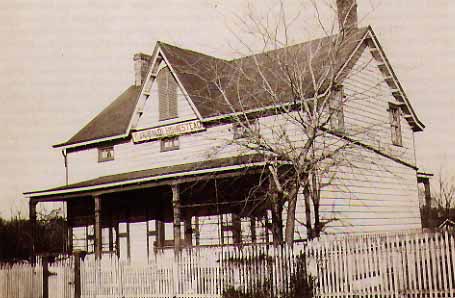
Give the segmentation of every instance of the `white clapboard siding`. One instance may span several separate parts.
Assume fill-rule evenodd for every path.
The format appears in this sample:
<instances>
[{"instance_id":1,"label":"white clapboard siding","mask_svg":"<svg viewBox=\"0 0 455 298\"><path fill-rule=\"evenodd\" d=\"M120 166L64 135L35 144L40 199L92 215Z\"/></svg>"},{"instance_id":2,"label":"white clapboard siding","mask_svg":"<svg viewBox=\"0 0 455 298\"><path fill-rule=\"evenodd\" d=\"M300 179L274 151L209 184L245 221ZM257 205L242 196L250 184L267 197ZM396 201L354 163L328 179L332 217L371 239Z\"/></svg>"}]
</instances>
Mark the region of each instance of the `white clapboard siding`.
<instances>
[{"instance_id":1,"label":"white clapboard siding","mask_svg":"<svg viewBox=\"0 0 455 298\"><path fill-rule=\"evenodd\" d=\"M234 144L226 145L232 142L233 135L232 124L226 124L217 126L208 127L206 131L185 135L179 136L179 150L175 151L160 152L160 141L156 140L139 144L135 144L131 142L121 144L114 146L114 161L98 162L98 152L96 148L74 152L68 155L69 173L69 179L71 183L103 176L140 170L201 161L214 158L230 157L247 153L247 150ZM282 118L278 119L271 117L265 117L261 122L261 133L268 135L273 139L278 139L276 127L286 127L285 122ZM296 126L290 125L287 128L290 136L295 140L302 137L296 133Z\"/></svg>"},{"instance_id":2,"label":"white clapboard siding","mask_svg":"<svg viewBox=\"0 0 455 298\"><path fill-rule=\"evenodd\" d=\"M327 226L325 233L340 233L356 231L363 232L396 230L406 228L416 229L421 227L421 223L416 181L415 170L406 166L369 151L356 148L348 148L345 158L350 160L350 164L337 166L331 173L334 177L331 185L325 187L321 190L320 213L321 219L331 221ZM298 221L296 234L297 238L305 238L305 210L303 196L300 192L296 212L296 217Z\"/></svg>"},{"instance_id":3,"label":"white clapboard siding","mask_svg":"<svg viewBox=\"0 0 455 298\"><path fill-rule=\"evenodd\" d=\"M389 113L387 111L389 108L389 103L399 103L393 96L391 89L384 80L384 76L379 69L369 50L367 48L362 54L352 72L343 83L347 99L345 110L345 123L348 133L354 133L358 139L385 152L401 159L411 164L415 163L413 139L413 132L410 126L403 116L401 118L401 125L403 146L396 146L391 143L391 133Z\"/></svg>"}]
</instances>

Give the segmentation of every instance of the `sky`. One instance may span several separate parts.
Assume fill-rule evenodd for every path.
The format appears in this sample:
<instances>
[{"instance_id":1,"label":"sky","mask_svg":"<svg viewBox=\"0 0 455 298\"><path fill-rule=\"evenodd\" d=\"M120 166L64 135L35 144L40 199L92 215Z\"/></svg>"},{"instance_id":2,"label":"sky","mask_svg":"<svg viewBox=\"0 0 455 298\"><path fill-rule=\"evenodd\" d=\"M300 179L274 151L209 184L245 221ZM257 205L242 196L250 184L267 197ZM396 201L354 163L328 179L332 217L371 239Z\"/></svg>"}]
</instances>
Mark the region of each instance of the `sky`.
<instances>
[{"instance_id":1,"label":"sky","mask_svg":"<svg viewBox=\"0 0 455 298\"><path fill-rule=\"evenodd\" d=\"M133 54L137 52L151 53L157 39L220 57L232 57L239 54L241 46L234 34L245 33L238 21L248 9L247 0L202 0L182 1L174 0L96 1L90 0L52 1L48 0L24 1L0 1L0 120L3 125L0 133L0 218L19 214L28 216L28 202L21 193L65 184L63 160L60 151L50 146L67 140L133 82ZM448 176L455 174L455 135L451 130L455 125L455 20L455 5L449 0L358 0L360 25L372 25L385 51L417 114L426 127L424 132L416 134L417 166L438 174L441 169ZM285 5L289 16L300 14L302 21L294 24L295 42L314 37L317 27L313 9L300 0L286 0ZM250 7L259 14L278 8L277 0L263 0L250 2ZM331 0L321 0L320 13L330 19L330 9L325 2Z\"/></svg>"}]
</instances>

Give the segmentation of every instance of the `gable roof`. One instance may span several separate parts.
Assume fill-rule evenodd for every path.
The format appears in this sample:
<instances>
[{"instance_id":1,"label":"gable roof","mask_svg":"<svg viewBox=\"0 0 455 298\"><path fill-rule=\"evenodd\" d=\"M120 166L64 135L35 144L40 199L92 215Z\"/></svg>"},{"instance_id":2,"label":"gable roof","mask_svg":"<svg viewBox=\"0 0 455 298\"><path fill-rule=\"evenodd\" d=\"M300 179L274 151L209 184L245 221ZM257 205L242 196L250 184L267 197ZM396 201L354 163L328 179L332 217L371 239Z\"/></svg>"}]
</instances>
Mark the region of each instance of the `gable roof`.
<instances>
[{"instance_id":1,"label":"gable roof","mask_svg":"<svg viewBox=\"0 0 455 298\"><path fill-rule=\"evenodd\" d=\"M138 100L141 88L137 86L130 86L108 106L65 143L54 145L54 147L58 147L75 144L97 140L125 134L128 134L127 129Z\"/></svg>"},{"instance_id":2,"label":"gable roof","mask_svg":"<svg viewBox=\"0 0 455 298\"><path fill-rule=\"evenodd\" d=\"M164 43L159 43L166 58L172 66L175 73L203 118L223 115L235 112L268 107L274 104L287 103L291 100L292 93L289 89L286 66L280 65L287 63L298 69L299 73L303 78L299 92L304 98L312 96L315 92L312 79L311 72L315 72L315 77L327 77L322 74L331 64L330 56L334 56L332 43L340 41L339 34L312 40L298 44L228 61L192 51L183 49ZM370 28L366 27L354 30L350 36L343 41L336 55L335 66L331 68L338 72L354 51ZM264 82L270 84L269 89L262 86ZM325 86L322 85L318 93L322 93ZM275 96L269 94L274 92Z\"/></svg>"},{"instance_id":3,"label":"gable roof","mask_svg":"<svg viewBox=\"0 0 455 298\"><path fill-rule=\"evenodd\" d=\"M368 33L378 47L387 70L387 75L395 81L395 97L404 103L405 111L408 115L406 119L414 126L417 131L424 127L415 114L382 49L371 27L366 27L352 30L348 38L343 39L342 46L338 46L335 59L332 44L339 40L340 34L333 35L278 49L254 55L228 60L218 58L190 50L181 48L162 42L157 42L154 54L159 49L193 104L203 119L220 116L224 116L232 113L269 107L274 104L284 104L294 100L286 78L287 72L286 63L291 63L299 68L299 74L304 77L298 92L305 98L313 96L315 92L312 77L326 77L323 72L330 68L340 75L337 79L341 82L353 66L359 56L357 52L363 51L366 47L363 42ZM126 137L129 133L130 121L134 115L139 96L141 92L141 87L131 86L108 107L104 110L80 131L68 141L55 147L72 145L91 141L96 142L103 138L116 137ZM321 80L317 94L321 94L327 87L327 80ZM257 84L270 83L266 88Z\"/></svg>"}]
</instances>

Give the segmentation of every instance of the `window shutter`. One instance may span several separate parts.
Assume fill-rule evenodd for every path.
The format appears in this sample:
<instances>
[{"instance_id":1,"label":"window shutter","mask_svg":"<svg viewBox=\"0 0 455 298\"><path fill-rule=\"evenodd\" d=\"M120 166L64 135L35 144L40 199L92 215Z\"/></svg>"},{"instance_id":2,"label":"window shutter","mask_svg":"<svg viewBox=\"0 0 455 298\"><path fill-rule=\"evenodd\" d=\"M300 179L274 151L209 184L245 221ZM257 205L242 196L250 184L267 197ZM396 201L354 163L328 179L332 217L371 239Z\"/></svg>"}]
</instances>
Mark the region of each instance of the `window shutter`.
<instances>
[{"instance_id":1,"label":"window shutter","mask_svg":"<svg viewBox=\"0 0 455 298\"><path fill-rule=\"evenodd\" d=\"M177 84L167 66L159 71L157 78L159 98L159 120L165 120L175 118L177 117Z\"/></svg>"},{"instance_id":2,"label":"window shutter","mask_svg":"<svg viewBox=\"0 0 455 298\"><path fill-rule=\"evenodd\" d=\"M167 115L167 105L168 107L167 98L167 78L166 69L168 68L164 68L158 73L157 78L158 89L159 103L159 120L164 120L168 118Z\"/></svg>"},{"instance_id":3,"label":"window shutter","mask_svg":"<svg viewBox=\"0 0 455 298\"><path fill-rule=\"evenodd\" d=\"M176 118L177 116L177 84L174 78L170 72L168 70L168 114L169 118Z\"/></svg>"}]
</instances>

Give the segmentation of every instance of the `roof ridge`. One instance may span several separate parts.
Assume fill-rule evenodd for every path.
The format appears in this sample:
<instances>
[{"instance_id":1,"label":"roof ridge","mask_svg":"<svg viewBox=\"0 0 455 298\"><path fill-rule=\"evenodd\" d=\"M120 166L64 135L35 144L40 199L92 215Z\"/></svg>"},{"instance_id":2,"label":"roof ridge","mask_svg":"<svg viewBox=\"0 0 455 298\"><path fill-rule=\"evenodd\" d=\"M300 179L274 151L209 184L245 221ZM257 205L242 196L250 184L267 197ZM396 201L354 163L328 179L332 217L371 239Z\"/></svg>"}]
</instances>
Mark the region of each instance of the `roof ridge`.
<instances>
[{"instance_id":1,"label":"roof ridge","mask_svg":"<svg viewBox=\"0 0 455 298\"><path fill-rule=\"evenodd\" d=\"M230 61L228 60L204 53L197 51L181 47L177 46L161 41L157 41L158 46L159 45L162 45L174 48L180 50L188 52L195 54L200 55L213 59L221 60L226 62Z\"/></svg>"},{"instance_id":2,"label":"roof ridge","mask_svg":"<svg viewBox=\"0 0 455 298\"><path fill-rule=\"evenodd\" d=\"M253 56L265 55L288 48L292 48L293 47L306 45L313 42L320 41L325 39L332 38L339 35L341 33L335 33L335 34L323 36L323 37L316 38L301 42L286 46L261 52L259 52L254 54L238 57L227 61L230 63L245 59L255 57ZM355 30L358 32L369 29L369 26L366 26L358 28Z\"/></svg>"}]
</instances>

